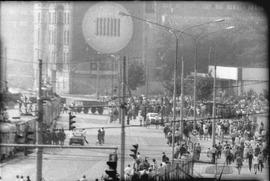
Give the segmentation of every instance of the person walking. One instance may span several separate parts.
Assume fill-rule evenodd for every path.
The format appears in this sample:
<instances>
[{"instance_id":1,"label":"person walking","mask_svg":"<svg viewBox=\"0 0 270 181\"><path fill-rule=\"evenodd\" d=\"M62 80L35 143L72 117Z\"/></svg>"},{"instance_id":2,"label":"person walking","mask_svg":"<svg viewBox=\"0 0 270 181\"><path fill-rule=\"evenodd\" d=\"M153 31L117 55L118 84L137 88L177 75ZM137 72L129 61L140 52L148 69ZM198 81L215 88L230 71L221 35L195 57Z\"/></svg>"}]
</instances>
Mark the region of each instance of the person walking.
<instances>
[{"instance_id":1,"label":"person walking","mask_svg":"<svg viewBox=\"0 0 270 181\"><path fill-rule=\"evenodd\" d=\"M31 180L29 176L27 176L26 179L26 181L31 181Z\"/></svg>"},{"instance_id":2,"label":"person walking","mask_svg":"<svg viewBox=\"0 0 270 181\"><path fill-rule=\"evenodd\" d=\"M131 167L129 163L128 165L124 170L124 172L125 176L124 174L125 180L126 181L130 181L132 177L133 173L133 169Z\"/></svg>"},{"instance_id":3,"label":"person walking","mask_svg":"<svg viewBox=\"0 0 270 181\"><path fill-rule=\"evenodd\" d=\"M102 143L102 134L100 129L99 128L97 136L99 145L103 144Z\"/></svg>"},{"instance_id":4,"label":"person walking","mask_svg":"<svg viewBox=\"0 0 270 181\"><path fill-rule=\"evenodd\" d=\"M262 171L264 167L263 160L263 158L264 160L263 155L261 151L258 156L258 170L262 172Z\"/></svg>"},{"instance_id":5,"label":"person walking","mask_svg":"<svg viewBox=\"0 0 270 181\"><path fill-rule=\"evenodd\" d=\"M252 165L253 155L253 154L250 150L247 154L247 156L249 167L250 173L251 171Z\"/></svg>"},{"instance_id":6,"label":"person walking","mask_svg":"<svg viewBox=\"0 0 270 181\"><path fill-rule=\"evenodd\" d=\"M243 160L241 156L239 154L236 159L237 169L238 169L238 173L240 176L241 169L243 164Z\"/></svg>"},{"instance_id":7,"label":"person walking","mask_svg":"<svg viewBox=\"0 0 270 181\"><path fill-rule=\"evenodd\" d=\"M25 181L23 176L21 174L20 181Z\"/></svg>"},{"instance_id":8,"label":"person walking","mask_svg":"<svg viewBox=\"0 0 270 181\"><path fill-rule=\"evenodd\" d=\"M197 158L196 160L199 160L200 159L201 149L200 143L199 142L195 148L196 150L196 157L197 155L196 159Z\"/></svg>"},{"instance_id":9,"label":"person walking","mask_svg":"<svg viewBox=\"0 0 270 181\"><path fill-rule=\"evenodd\" d=\"M15 181L20 181L20 176L18 175L16 175L16 177Z\"/></svg>"},{"instance_id":10,"label":"person walking","mask_svg":"<svg viewBox=\"0 0 270 181\"><path fill-rule=\"evenodd\" d=\"M258 156L254 155L253 159L254 169L254 173L257 174L258 168Z\"/></svg>"},{"instance_id":11,"label":"person walking","mask_svg":"<svg viewBox=\"0 0 270 181\"><path fill-rule=\"evenodd\" d=\"M101 141L103 145L105 142L105 132L104 127L102 127L101 132Z\"/></svg>"},{"instance_id":12,"label":"person walking","mask_svg":"<svg viewBox=\"0 0 270 181\"><path fill-rule=\"evenodd\" d=\"M84 139L84 140L88 145L89 143L86 138L87 131L85 130L87 129L82 129L82 135Z\"/></svg>"}]
</instances>

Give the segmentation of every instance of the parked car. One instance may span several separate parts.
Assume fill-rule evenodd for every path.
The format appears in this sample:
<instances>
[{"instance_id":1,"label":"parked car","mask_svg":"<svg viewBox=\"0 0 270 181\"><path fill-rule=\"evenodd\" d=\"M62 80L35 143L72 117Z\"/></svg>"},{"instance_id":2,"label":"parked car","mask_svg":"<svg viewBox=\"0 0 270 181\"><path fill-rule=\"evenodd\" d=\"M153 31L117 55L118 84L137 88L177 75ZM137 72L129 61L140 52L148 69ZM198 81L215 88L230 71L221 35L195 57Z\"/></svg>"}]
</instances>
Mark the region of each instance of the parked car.
<instances>
[{"instance_id":1,"label":"parked car","mask_svg":"<svg viewBox=\"0 0 270 181\"><path fill-rule=\"evenodd\" d=\"M149 124L159 124L161 122L161 118L160 114L156 113L147 113L146 118L146 122Z\"/></svg>"},{"instance_id":2,"label":"parked car","mask_svg":"<svg viewBox=\"0 0 270 181\"><path fill-rule=\"evenodd\" d=\"M84 140L84 135L81 133L75 133L77 132L73 133L70 139L69 144L70 145L72 145L74 143L79 144L83 146L84 144L85 138Z\"/></svg>"}]
</instances>

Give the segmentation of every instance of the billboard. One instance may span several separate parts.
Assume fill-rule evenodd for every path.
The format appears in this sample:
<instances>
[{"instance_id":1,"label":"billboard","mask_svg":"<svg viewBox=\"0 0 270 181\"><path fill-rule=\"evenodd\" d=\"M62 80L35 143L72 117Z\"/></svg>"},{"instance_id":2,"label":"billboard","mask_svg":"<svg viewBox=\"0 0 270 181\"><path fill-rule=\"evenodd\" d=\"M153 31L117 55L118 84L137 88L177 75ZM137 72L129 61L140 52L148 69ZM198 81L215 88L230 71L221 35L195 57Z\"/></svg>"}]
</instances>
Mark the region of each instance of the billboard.
<instances>
[{"instance_id":1,"label":"billboard","mask_svg":"<svg viewBox=\"0 0 270 181\"><path fill-rule=\"evenodd\" d=\"M267 68L242 68L242 80L268 80L268 73L269 73Z\"/></svg>"},{"instance_id":2,"label":"billboard","mask_svg":"<svg viewBox=\"0 0 270 181\"><path fill-rule=\"evenodd\" d=\"M238 80L238 68L234 67L228 67L220 66L216 66L216 78L223 79L234 80ZM208 73L209 71L210 75L214 77L214 66L209 66L208 69Z\"/></svg>"}]
</instances>

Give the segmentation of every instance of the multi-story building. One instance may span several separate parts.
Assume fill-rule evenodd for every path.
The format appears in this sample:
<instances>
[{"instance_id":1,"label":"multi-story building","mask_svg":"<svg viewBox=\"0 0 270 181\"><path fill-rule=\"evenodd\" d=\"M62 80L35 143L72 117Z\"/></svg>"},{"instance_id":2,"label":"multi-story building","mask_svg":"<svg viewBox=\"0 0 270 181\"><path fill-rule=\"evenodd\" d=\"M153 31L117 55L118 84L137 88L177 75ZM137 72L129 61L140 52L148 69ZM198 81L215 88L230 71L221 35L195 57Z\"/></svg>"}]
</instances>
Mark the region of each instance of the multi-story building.
<instances>
[{"instance_id":1,"label":"multi-story building","mask_svg":"<svg viewBox=\"0 0 270 181\"><path fill-rule=\"evenodd\" d=\"M109 93L116 86L119 62L119 55L123 55L127 56L128 62L138 60L144 63L145 67L147 81L146 88L150 92L162 87L157 81L154 73L157 66L157 60L164 56L158 50L160 44L158 39L161 28L133 19L133 34L129 43L121 50L113 54L104 54L89 46L83 34L82 26L84 17L90 7L98 2L68 2L60 1L58 2L1 2L1 37L3 44L2 50L6 49L5 54L7 61L7 79L10 86L15 86L27 88L37 88L38 82L38 59L43 59L43 80L51 85L57 93L86 94L91 94L99 92L101 94ZM153 21L163 25L166 25L180 29L195 24L219 18L224 18L230 22L239 22L244 23L248 21L258 22L265 21L257 6L250 4L231 2L158 2L141 2L136 1L132 2L116 2L124 7L132 15ZM192 70L194 60L185 62L185 70L187 74ZM242 14L248 15L248 20L241 18ZM215 26L210 24L205 30L206 31ZM173 48L174 42L167 46ZM185 41L186 46L192 42Z\"/></svg>"}]
</instances>

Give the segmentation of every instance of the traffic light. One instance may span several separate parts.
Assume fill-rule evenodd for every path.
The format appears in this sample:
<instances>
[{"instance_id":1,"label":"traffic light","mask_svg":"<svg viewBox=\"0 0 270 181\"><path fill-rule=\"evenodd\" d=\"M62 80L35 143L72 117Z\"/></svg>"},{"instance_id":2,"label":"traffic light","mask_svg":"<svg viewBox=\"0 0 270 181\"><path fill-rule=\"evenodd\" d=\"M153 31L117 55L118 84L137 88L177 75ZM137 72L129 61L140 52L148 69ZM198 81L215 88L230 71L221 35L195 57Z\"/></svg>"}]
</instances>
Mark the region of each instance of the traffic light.
<instances>
[{"instance_id":1,"label":"traffic light","mask_svg":"<svg viewBox=\"0 0 270 181\"><path fill-rule=\"evenodd\" d=\"M131 145L135 148L129 150L133 152L133 153L129 155L134 159L137 159L138 145L139 144Z\"/></svg>"},{"instance_id":2,"label":"traffic light","mask_svg":"<svg viewBox=\"0 0 270 181\"><path fill-rule=\"evenodd\" d=\"M34 131L27 131L25 137L25 143L34 143L35 141Z\"/></svg>"},{"instance_id":3,"label":"traffic light","mask_svg":"<svg viewBox=\"0 0 270 181\"><path fill-rule=\"evenodd\" d=\"M30 144L30 143L34 144L35 140L35 138L34 131L30 131L26 129L25 132L25 144ZM24 154L26 157L29 153L33 153L32 152L29 148L25 147L24 148Z\"/></svg>"},{"instance_id":4,"label":"traffic light","mask_svg":"<svg viewBox=\"0 0 270 181\"><path fill-rule=\"evenodd\" d=\"M76 127L71 124L74 124L76 121L71 120L73 119L77 116L73 115L71 115L71 112L69 112L69 130L72 130L76 128Z\"/></svg>"},{"instance_id":5,"label":"traffic light","mask_svg":"<svg viewBox=\"0 0 270 181\"><path fill-rule=\"evenodd\" d=\"M105 181L108 180L115 180L113 181L119 180L117 176L117 159L118 161L117 154L115 153L113 153L109 155L109 160L107 161L108 169L105 170L105 174L106 173L108 177L104 179Z\"/></svg>"}]
</instances>

